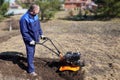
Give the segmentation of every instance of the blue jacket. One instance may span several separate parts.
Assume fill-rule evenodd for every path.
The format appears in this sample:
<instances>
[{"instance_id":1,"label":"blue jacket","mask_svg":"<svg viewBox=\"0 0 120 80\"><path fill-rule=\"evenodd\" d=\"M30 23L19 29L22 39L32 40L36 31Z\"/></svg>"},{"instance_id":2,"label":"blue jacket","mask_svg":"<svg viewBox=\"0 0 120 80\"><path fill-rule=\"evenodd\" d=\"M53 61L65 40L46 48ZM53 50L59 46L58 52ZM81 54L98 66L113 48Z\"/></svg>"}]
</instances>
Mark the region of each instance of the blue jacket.
<instances>
[{"instance_id":1,"label":"blue jacket","mask_svg":"<svg viewBox=\"0 0 120 80\"><path fill-rule=\"evenodd\" d=\"M27 13L22 16L20 20L20 29L24 42L29 42L33 40L37 42L39 42L39 38L41 34L42 36L42 30L40 24L40 22L38 16L39 15L33 16L31 14L30 15L28 11Z\"/></svg>"}]
</instances>

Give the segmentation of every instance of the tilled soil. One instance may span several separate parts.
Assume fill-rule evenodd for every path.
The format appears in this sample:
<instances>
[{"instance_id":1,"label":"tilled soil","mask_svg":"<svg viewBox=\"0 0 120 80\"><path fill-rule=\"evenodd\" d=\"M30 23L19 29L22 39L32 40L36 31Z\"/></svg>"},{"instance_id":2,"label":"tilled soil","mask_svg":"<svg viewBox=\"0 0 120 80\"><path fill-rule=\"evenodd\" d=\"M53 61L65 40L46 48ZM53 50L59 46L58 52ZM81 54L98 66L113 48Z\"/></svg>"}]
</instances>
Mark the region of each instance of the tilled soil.
<instances>
[{"instance_id":1,"label":"tilled soil","mask_svg":"<svg viewBox=\"0 0 120 80\"><path fill-rule=\"evenodd\" d=\"M83 80L83 72L82 74L81 70L80 70L76 72L68 71L60 72L59 69L60 65L61 67L61 62L57 59L40 58L35 58L34 62L35 64L36 70L38 74L38 76L34 77L30 75L29 75L25 72L27 72L27 67L26 58L21 56L22 54L20 53L11 52L14 54L17 54L13 56L14 55L3 55L5 54L4 52L2 56L1 54L0 57L0 63L1 67L0 69L2 76L1 75L0 77L2 77L3 80Z\"/></svg>"}]
</instances>

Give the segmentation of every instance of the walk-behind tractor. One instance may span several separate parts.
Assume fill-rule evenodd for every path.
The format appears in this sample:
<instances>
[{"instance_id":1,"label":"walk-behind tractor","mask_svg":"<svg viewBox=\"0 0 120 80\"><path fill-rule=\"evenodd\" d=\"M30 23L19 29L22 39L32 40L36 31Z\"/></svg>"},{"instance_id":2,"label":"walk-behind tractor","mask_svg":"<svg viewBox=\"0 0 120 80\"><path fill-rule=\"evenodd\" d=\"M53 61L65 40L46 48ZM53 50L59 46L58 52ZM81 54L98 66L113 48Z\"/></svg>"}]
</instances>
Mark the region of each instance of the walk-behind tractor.
<instances>
[{"instance_id":1,"label":"walk-behind tractor","mask_svg":"<svg viewBox=\"0 0 120 80\"><path fill-rule=\"evenodd\" d=\"M45 37L42 42L38 43L35 44L39 44L47 48L51 51L55 53L60 59L60 62L61 66L59 67L59 71L62 71L60 72L65 71L75 71L73 72L78 71L79 71L84 64L85 63L81 62L80 58L81 54L78 52L68 52L64 55L62 54L54 44L50 38L46 37ZM49 41L53 46L56 50L57 51L55 51L49 47L44 44L45 42Z\"/></svg>"}]
</instances>

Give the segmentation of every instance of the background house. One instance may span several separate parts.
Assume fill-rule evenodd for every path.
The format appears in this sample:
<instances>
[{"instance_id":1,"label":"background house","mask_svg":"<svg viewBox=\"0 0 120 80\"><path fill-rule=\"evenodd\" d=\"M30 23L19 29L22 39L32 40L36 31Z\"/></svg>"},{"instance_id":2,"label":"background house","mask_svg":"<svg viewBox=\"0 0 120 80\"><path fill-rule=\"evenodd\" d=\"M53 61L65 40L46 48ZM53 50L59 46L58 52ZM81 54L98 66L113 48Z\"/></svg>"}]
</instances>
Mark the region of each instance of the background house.
<instances>
[{"instance_id":1,"label":"background house","mask_svg":"<svg viewBox=\"0 0 120 80\"><path fill-rule=\"evenodd\" d=\"M36 0L16 0L19 2L26 4L30 4L34 2Z\"/></svg>"},{"instance_id":2,"label":"background house","mask_svg":"<svg viewBox=\"0 0 120 80\"><path fill-rule=\"evenodd\" d=\"M64 6L65 10L74 10L80 8L81 6L85 6L86 1L89 1L87 0L65 0Z\"/></svg>"},{"instance_id":3,"label":"background house","mask_svg":"<svg viewBox=\"0 0 120 80\"><path fill-rule=\"evenodd\" d=\"M11 0L10 3L10 5L8 11L4 14L7 15L19 15L23 14L27 12L27 9L24 9L20 6L22 5L17 4L16 1L17 0Z\"/></svg>"}]
</instances>

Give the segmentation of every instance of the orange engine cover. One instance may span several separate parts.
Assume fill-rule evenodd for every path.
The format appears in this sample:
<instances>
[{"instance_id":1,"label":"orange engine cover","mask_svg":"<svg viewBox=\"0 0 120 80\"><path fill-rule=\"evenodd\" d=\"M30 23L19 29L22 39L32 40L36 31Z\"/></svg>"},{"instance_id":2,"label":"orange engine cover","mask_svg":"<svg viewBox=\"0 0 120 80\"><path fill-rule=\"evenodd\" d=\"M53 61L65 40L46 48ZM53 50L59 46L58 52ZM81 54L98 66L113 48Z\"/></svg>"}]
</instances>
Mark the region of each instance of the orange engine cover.
<instances>
[{"instance_id":1,"label":"orange engine cover","mask_svg":"<svg viewBox=\"0 0 120 80\"><path fill-rule=\"evenodd\" d=\"M80 66L61 66L59 69L59 71L76 71L80 70Z\"/></svg>"}]
</instances>

